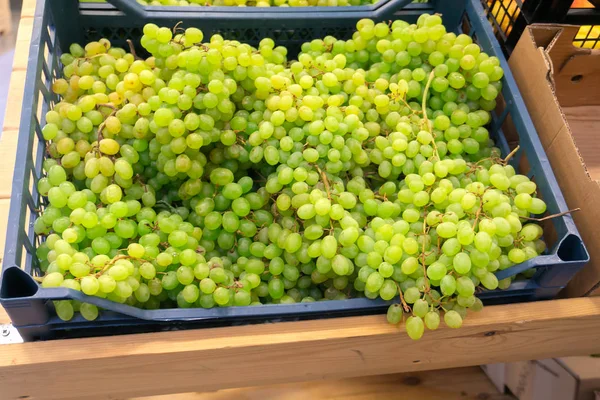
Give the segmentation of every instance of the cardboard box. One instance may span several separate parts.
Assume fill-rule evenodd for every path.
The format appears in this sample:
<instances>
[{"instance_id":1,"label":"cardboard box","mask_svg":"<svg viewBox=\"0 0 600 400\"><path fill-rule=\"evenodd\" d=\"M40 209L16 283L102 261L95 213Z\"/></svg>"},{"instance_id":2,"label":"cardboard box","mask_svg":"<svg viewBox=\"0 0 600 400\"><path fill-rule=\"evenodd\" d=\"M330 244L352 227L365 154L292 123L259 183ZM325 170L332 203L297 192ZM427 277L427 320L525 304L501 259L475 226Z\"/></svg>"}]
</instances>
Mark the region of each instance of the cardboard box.
<instances>
[{"instance_id":1,"label":"cardboard box","mask_svg":"<svg viewBox=\"0 0 600 400\"><path fill-rule=\"evenodd\" d=\"M572 40L578 31L578 26L539 24L533 24L525 30L509 60L509 64L549 159L556 177L570 209L581 208L581 211L573 213L574 220L583 238L591 257L590 263L577 273L564 292L567 296L600 295L600 81L600 51L573 47Z\"/></svg>"},{"instance_id":2,"label":"cardboard box","mask_svg":"<svg viewBox=\"0 0 600 400\"><path fill-rule=\"evenodd\" d=\"M506 386L515 397L520 400L584 400L577 397L577 379L566 370L555 359L545 359L547 360L526 361L506 364Z\"/></svg>"},{"instance_id":3,"label":"cardboard box","mask_svg":"<svg viewBox=\"0 0 600 400\"><path fill-rule=\"evenodd\" d=\"M600 358L588 357L568 357L564 358L549 359L501 364L493 364L482 366L483 369L501 393L510 392L519 400L598 400L597 395L600 390Z\"/></svg>"},{"instance_id":4,"label":"cardboard box","mask_svg":"<svg viewBox=\"0 0 600 400\"><path fill-rule=\"evenodd\" d=\"M492 382L500 393L504 393L505 389L506 377L505 371L506 367L506 363L498 363L494 364L481 365L481 367L488 377Z\"/></svg>"}]
</instances>

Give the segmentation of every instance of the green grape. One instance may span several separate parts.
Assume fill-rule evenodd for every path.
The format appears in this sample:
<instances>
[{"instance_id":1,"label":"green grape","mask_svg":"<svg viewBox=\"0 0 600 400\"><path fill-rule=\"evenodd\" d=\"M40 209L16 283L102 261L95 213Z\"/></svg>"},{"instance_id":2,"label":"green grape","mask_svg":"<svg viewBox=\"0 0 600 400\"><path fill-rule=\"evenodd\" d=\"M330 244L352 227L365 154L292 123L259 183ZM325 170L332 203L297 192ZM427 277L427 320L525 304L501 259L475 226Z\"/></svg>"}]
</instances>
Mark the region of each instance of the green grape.
<instances>
[{"instance_id":1,"label":"green grape","mask_svg":"<svg viewBox=\"0 0 600 400\"><path fill-rule=\"evenodd\" d=\"M113 292L116 287L116 282L114 278L112 276L108 275L101 275L98 279L99 286L99 290L104 293L109 293Z\"/></svg>"},{"instance_id":2,"label":"green grape","mask_svg":"<svg viewBox=\"0 0 600 400\"><path fill-rule=\"evenodd\" d=\"M424 332L425 325L422 318L416 316L412 316L407 318L406 323L406 329L407 333L411 339L416 340L420 339Z\"/></svg>"},{"instance_id":3,"label":"green grape","mask_svg":"<svg viewBox=\"0 0 600 400\"><path fill-rule=\"evenodd\" d=\"M390 324L394 324L395 325L401 322L403 318L403 312L402 307L398 304L393 304L388 308L387 315L387 320Z\"/></svg>"},{"instance_id":4,"label":"green grape","mask_svg":"<svg viewBox=\"0 0 600 400\"><path fill-rule=\"evenodd\" d=\"M424 320L425 326L430 330L435 330L439 327L440 321L440 316L438 312L432 311L428 311L424 318Z\"/></svg>"},{"instance_id":5,"label":"green grape","mask_svg":"<svg viewBox=\"0 0 600 400\"><path fill-rule=\"evenodd\" d=\"M100 285L97 279L93 276L86 276L81 279L80 283L82 292L88 295L94 295L99 291L100 287Z\"/></svg>"},{"instance_id":6,"label":"green grape","mask_svg":"<svg viewBox=\"0 0 600 400\"><path fill-rule=\"evenodd\" d=\"M418 317L421 318L425 318L429 310L429 305L426 300L420 299L413 304L413 314Z\"/></svg>"},{"instance_id":7,"label":"green grape","mask_svg":"<svg viewBox=\"0 0 600 400\"><path fill-rule=\"evenodd\" d=\"M97 319L99 314L98 308L94 305L89 303L82 303L80 307L79 312L81 313L82 317L89 321L92 321Z\"/></svg>"},{"instance_id":8,"label":"green grape","mask_svg":"<svg viewBox=\"0 0 600 400\"><path fill-rule=\"evenodd\" d=\"M453 328L460 328L462 325L462 318L459 313L453 310L449 310L451 311L447 311L444 315L444 321L448 327Z\"/></svg>"},{"instance_id":9,"label":"green grape","mask_svg":"<svg viewBox=\"0 0 600 400\"><path fill-rule=\"evenodd\" d=\"M59 287L62 283L64 279L63 275L59 272L51 272L44 277L42 281L42 287L47 288L55 287Z\"/></svg>"},{"instance_id":10,"label":"green grape","mask_svg":"<svg viewBox=\"0 0 600 400\"><path fill-rule=\"evenodd\" d=\"M57 316L64 321L68 321L72 319L74 315L74 309L71 301L67 300L62 300L60 301L55 301L54 304Z\"/></svg>"}]
</instances>

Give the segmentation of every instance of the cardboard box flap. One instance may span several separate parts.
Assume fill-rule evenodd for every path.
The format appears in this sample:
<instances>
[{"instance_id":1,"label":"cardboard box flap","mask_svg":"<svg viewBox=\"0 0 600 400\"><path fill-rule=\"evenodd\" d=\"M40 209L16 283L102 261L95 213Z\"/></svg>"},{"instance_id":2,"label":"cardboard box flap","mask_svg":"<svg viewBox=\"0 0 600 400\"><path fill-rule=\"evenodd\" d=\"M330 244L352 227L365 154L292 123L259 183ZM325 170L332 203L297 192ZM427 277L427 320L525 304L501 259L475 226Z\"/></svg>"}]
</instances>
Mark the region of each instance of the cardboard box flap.
<instances>
[{"instance_id":1,"label":"cardboard box flap","mask_svg":"<svg viewBox=\"0 0 600 400\"><path fill-rule=\"evenodd\" d=\"M577 390L577 380L566 370L558 363L552 359L518 362L506 364L506 385L515 396L520 400L580 400L575 397Z\"/></svg>"},{"instance_id":2,"label":"cardboard box flap","mask_svg":"<svg viewBox=\"0 0 600 400\"><path fill-rule=\"evenodd\" d=\"M543 91L532 87L529 93L535 93L541 101L553 106L540 109L555 117L546 120L545 116L533 119L548 124L551 129L540 127L547 133L542 139L543 146L548 150L552 147L564 123L555 119L561 117L565 119L575 150L579 156L579 161L589 178L596 181L600 180L600 141L597 137L598 129L600 125L600 51L574 47L572 41L579 30L579 26L546 24L532 24L527 31L543 57L539 57L529 49L530 57L539 59L531 64L533 73L539 74L537 65L544 61L547 66L547 80L552 86L554 98L550 99L543 95ZM572 171L579 166L574 165L568 170ZM553 110L559 109L558 113Z\"/></svg>"},{"instance_id":3,"label":"cardboard box flap","mask_svg":"<svg viewBox=\"0 0 600 400\"><path fill-rule=\"evenodd\" d=\"M540 137L543 147L547 149L559 133L564 124L564 117L561 112L557 99L553 91L553 82L552 78L553 66L545 50L560 32L562 28L555 26L535 24L526 29L509 60L510 67L517 80L521 93L528 104L528 110L538 132L545 132ZM538 46L538 44L547 45L544 47Z\"/></svg>"},{"instance_id":4,"label":"cardboard box flap","mask_svg":"<svg viewBox=\"0 0 600 400\"><path fill-rule=\"evenodd\" d=\"M595 389L600 389L600 357L588 356L577 356L575 357L567 357L557 358L556 360L574 376L578 378L581 381L588 381L595 385Z\"/></svg>"},{"instance_id":5,"label":"cardboard box flap","mask_svg":"<svg viewBox=\"0 0 600 400\"><path fill-rule=\"evenodd\" d=\"M600 50L574 47L572 43L579 30L579 26L565 25L535 24L531 28L537 47L543 47L552 63L554 87L557 98L563 107L571 107L583 105L600 105ZM554 37L548 42L551 32L555 33Z\"/></svg>"},{"instance_id":6,"label":"cardboard box flap","mask_svg":"<svg viewBox=\"0 0 600 400\"><path fill-rule=\"evenodd\" d=\"M562 31L563 27L553 24L535 24L527 28L532 37L536 46L545 49L547 49L558 34Z\"/></svg>"},{"instance_id":7,"label":"cardboard box flap","mask_svg":"<svg viewBox=\"0 0 600 400\"><path fill-rule=\"evenodd\" d=\"M556 359L567 371L577 379L578 385L577 400L590 400L594 399L594 390L600 390L600 358L596 357L590 357L582 356L580 357L567 357Z\"/></svg>"},{"instance_id":8,"label":"cardboard box flap","mask_svg":"<svg viewBox=\"0 0 600 400\"><path fill-rule=\"evenodd\" d=\"M561 25L535 24L528 27L521 37L510 58L509 63L527 107L569 207L573 208L580 207L582 211L572 214L575 222L588 246L592 265L582 269L568 285L567 295L582 295L590 292L600 285L600 246L597 241L600 236L600 137L598 133L600 125L600 57L588 49L577 49L571 43L576 31L574 27ZM565 73L571 70L563 69L563 74L558 73L559 67L567 61L565 68L578 65L581 60L590 62L581 69L583 77L574 81ZM596 71L594 76L589 72ZM554 80L549 78L553 74Z\"/></svg>"},{"instance_id":9,"label":"cardboard box flap","mask_svg":"<svg viewBox=\"0 0 600 400\"><path fill-rule=\"evenodd\" d=\"M576 147L581 159L582 166L593 181L600 182L600 139L599 135L600 119L600 105L594 106L564 107L563 112L565 115Z\"/></svg>"}]
</instances>

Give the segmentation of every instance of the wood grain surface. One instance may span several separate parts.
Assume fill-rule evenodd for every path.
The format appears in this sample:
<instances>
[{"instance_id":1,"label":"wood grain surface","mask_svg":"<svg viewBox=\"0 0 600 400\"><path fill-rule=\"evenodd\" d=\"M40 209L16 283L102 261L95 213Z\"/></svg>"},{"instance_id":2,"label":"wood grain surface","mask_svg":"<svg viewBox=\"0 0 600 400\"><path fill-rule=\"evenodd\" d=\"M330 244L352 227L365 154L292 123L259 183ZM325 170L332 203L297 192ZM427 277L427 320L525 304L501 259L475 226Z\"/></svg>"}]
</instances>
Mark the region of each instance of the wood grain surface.
<instances>
[{"instance_id":1,"label":"wood grain surface","mask_svg":"<svg viewBox=\"0 0 600 400\"><path fill-rule=\"evenodd\" d=\"M513 400L512 396L499 393L479 367L460 368L432 371L364 377L351 379L273 385L238 389L230 389L204 393L188 393L175 395L134 398L128 400L228 400L232 399L243 400L344 400L437 400Z\"/></svg>"},{"instance_id":2,"label":"wood grain surface","mask_svg":"<svg viewBox=\"0 0 600 400\"><path fill-rule=\"evenodd\" d=\"M466 319L463 328L456 330L446 328L427 333L421 340L415 342L408 338L403 327L388 326L383 316L371 316L207 329L29 343L0 346L0 399L33 398L64 399L80 398L83 392L94 398L126 397L203 391L291 382L325 380L403 372L428 370L509 361L571 355L582 355L600 352L600 343L597 339L600 328L600 298L584 298L491 307ZM36 379L42 373L45 380Z\"/></svg>"}]
</instances>

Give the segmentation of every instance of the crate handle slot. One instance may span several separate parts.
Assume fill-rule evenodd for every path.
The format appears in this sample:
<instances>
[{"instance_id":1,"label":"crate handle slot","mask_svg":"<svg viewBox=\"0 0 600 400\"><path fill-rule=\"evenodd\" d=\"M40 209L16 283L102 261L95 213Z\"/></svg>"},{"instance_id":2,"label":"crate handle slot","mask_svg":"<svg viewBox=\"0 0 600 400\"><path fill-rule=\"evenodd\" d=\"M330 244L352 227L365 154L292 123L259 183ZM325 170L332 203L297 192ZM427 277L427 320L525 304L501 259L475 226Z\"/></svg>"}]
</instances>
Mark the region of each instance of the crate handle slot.
<instances>
[{"instance_id":1,"label":"crate handle slot","mask_svg":"<svg viewBox=\"0 0 600 400\"><path fill-rule=\"evenodd\" d=\"M569 262L570 261L582 261L587 262L590 258L581 240L577 235L570 234L561 241L559 245L556 253L559 258L563 261Z\"/></svg>"},{"instance_id":2,"label":"crate handle slot","mask_svg":"<svg viewBox=\"0 0 600 400\"><path fill-rule=\"evenodd\" d=\"M12 266L7 268L4 272L2 282L0 289L0 297L5 299L10 298L32 297L38 292L39 286L29 274L16 266Z\"/></svg>"},{"instance_id":3,"label":"crate handle slot","mask_svg":"<svg viewBox=\"0 0 600 400\"><path fill-rule=\"evenodd\" d=\"M566 264L573 263L578 264L589 261L589 256L581 239L577 236L573 234L569 234L560 241L556 246L552 254L539 256L496 273L496 277L500 280L516 275L532 268L543 267L556 264Z\"/></svg>"}]
</instances>

